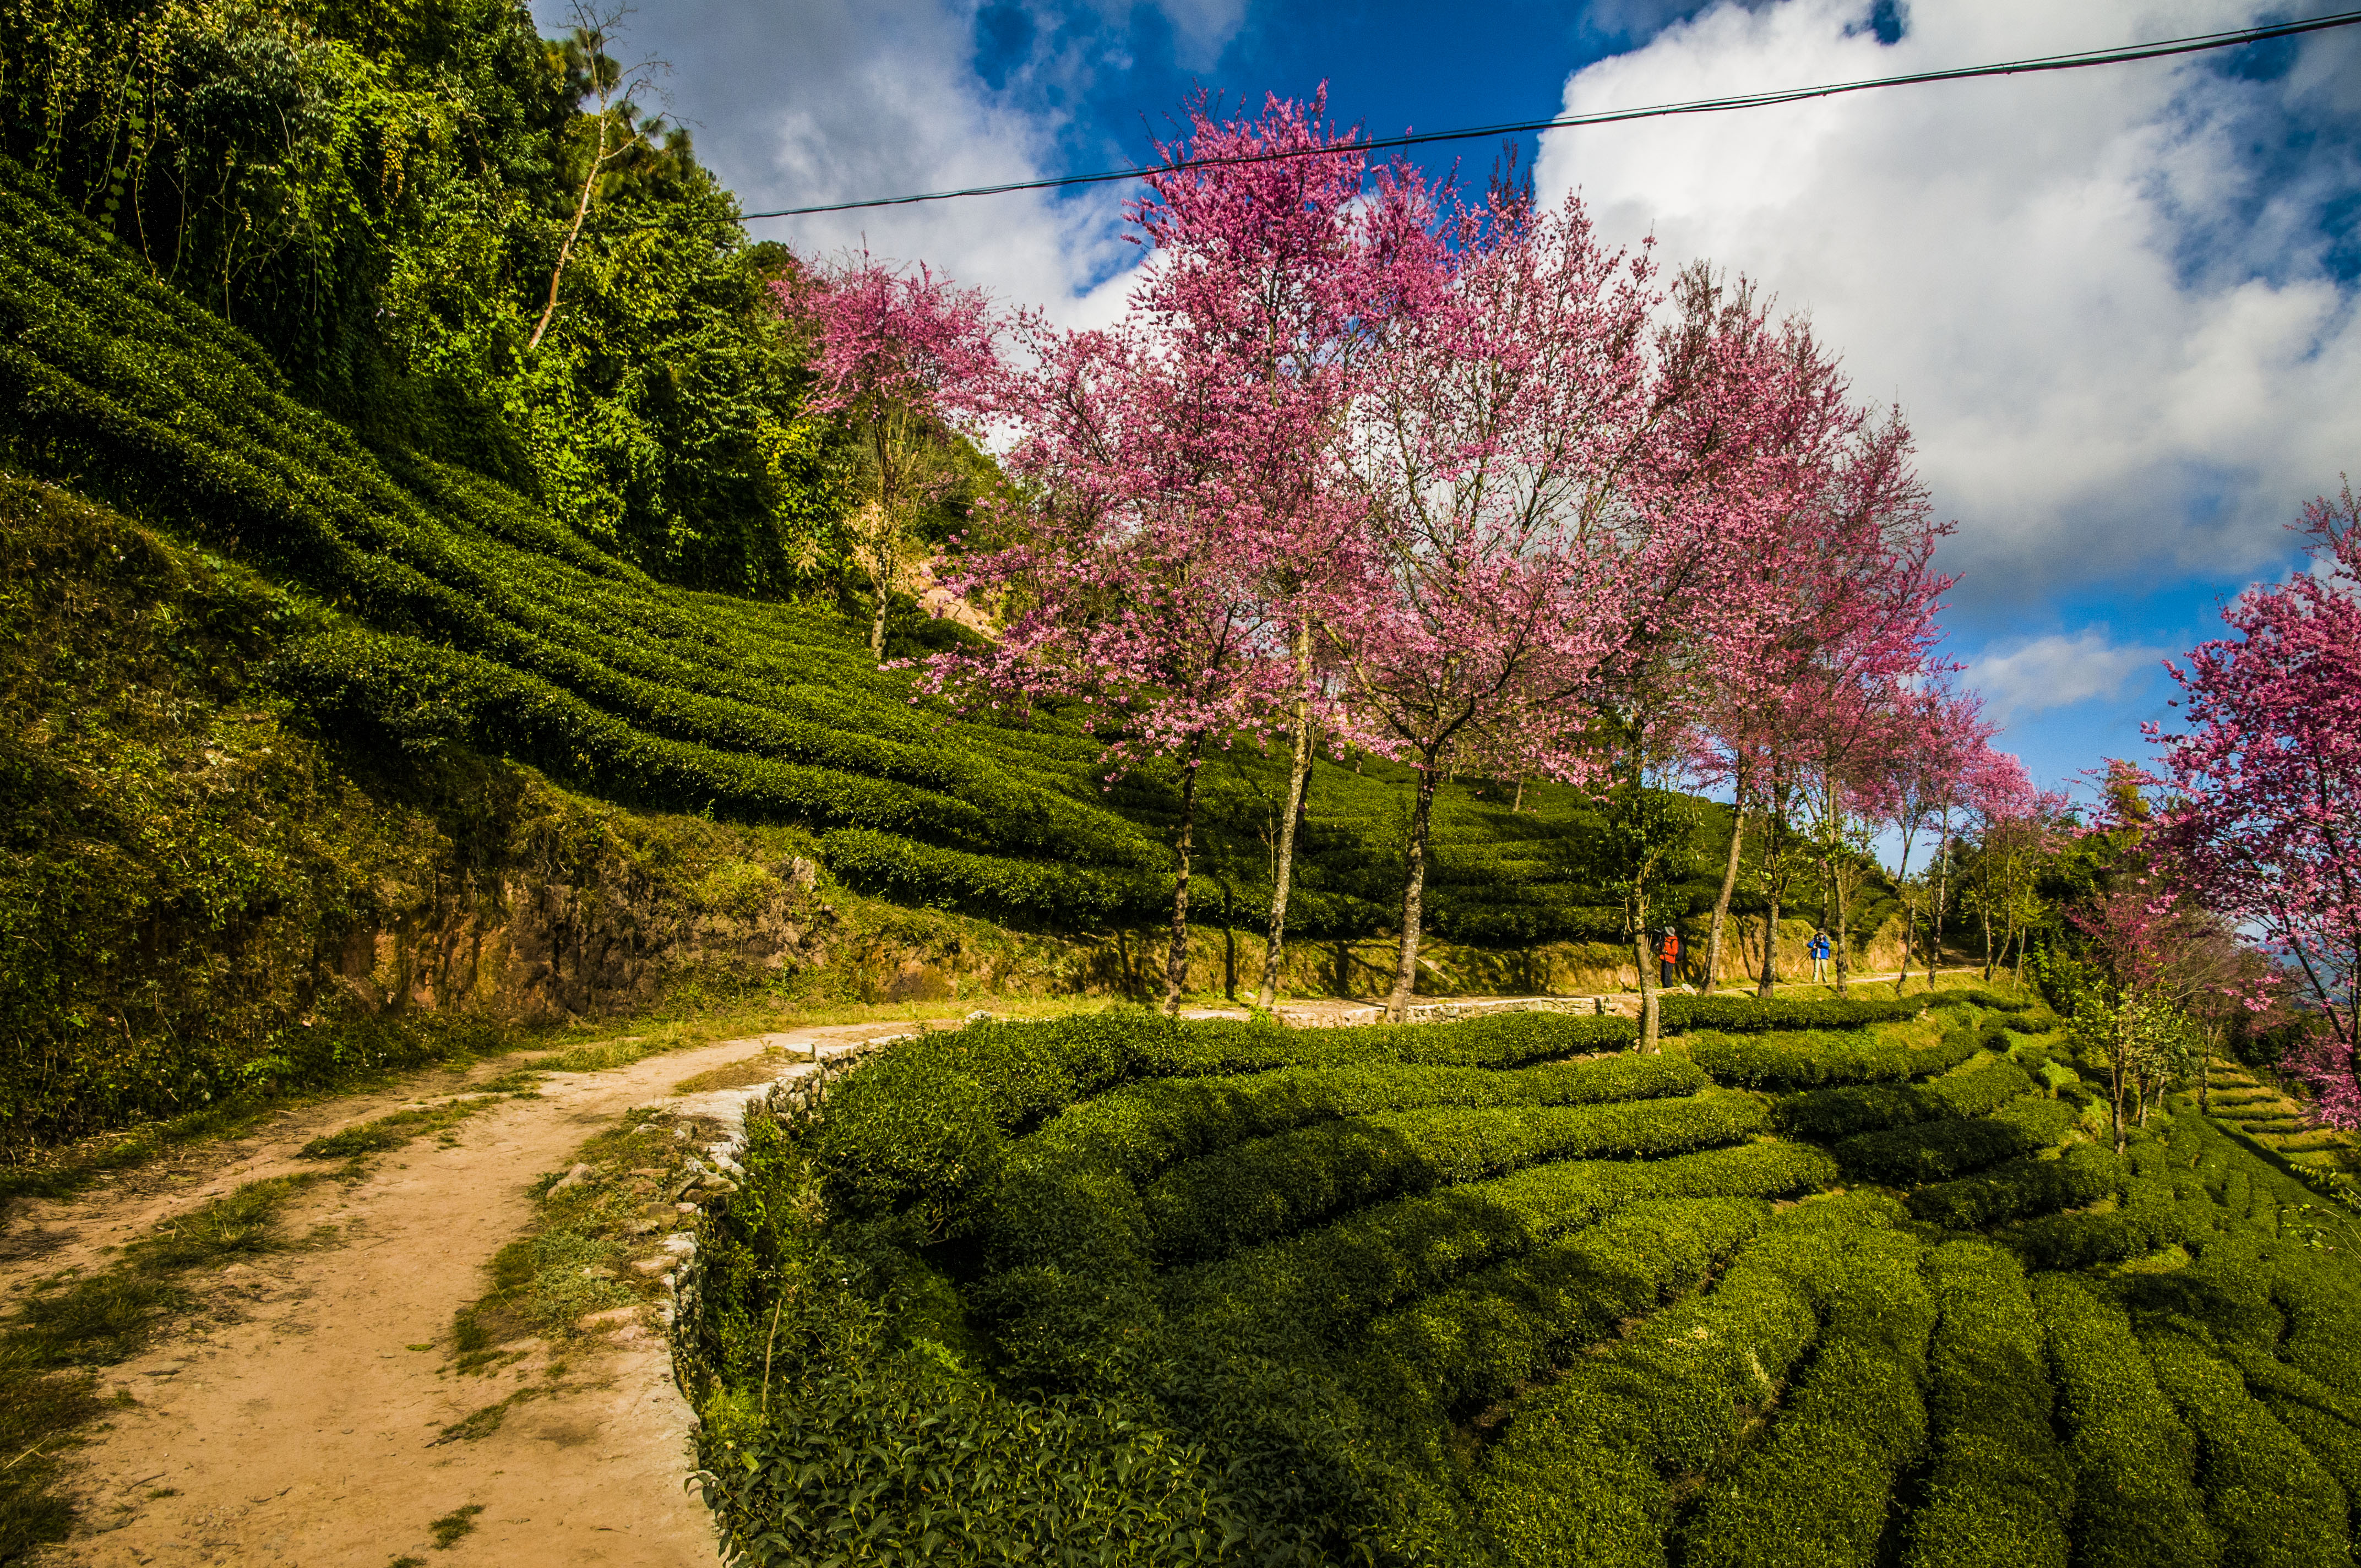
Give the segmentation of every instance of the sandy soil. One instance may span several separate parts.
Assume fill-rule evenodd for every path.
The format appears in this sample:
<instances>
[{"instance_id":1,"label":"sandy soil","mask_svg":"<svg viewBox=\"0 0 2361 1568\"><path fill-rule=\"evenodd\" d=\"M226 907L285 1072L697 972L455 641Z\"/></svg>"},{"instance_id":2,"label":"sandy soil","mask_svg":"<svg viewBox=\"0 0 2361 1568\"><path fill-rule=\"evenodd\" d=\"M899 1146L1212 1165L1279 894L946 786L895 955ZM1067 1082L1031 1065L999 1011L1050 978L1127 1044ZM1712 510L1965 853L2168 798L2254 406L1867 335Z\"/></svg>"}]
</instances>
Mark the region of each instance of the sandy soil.
<instances>
[{"instance_id":1,"label":"sandy soil","mask_svg":"<svg viewBox=\"0 0 2361 1568\"><path fill-rule=\"evenodd\" d=\"M460 1124L448 1148L428 1136L380 1157L361 1181L315 1183L284 1211L291 1234L335 1227L321 1244L188 1279L201 1304L148 1352L104 1373L104 1387L129 1391L81 1452L83 1526L47 1561L94 1564L349 1565L379 1568L405 1557L444 1564L709 1565L718 1562L714 1530L688 1477L690 1412L673 1382L667 1345L641 1310L623 1310L610 1332L567 1347L558 1367L540 1350L488 1376L452 1370L452 1315L483 1293L488 1262L534 1219L529 1186L633 1105L662 1099L675 1083L747 1058L751 1046L836 1047L907 1028L861 1025L807 1030L663 1055L604 1072L547 1076L536 1099L511 1101ZM162 1161L67 1202L29 1203L0 1242L0 1290L70 1266L103 1265L104 1252L242 1182L322 1168L293 1157L310 1138L465 1086L459 1075L436 1073L395 1089L287 1113L258 1134ZM519 1402L488 1437L436 1443L445 1428L527 1386L548 1391ZM439 1548L430 1524L470 1507L472 1531ZM517 1066L513 1058L477 1069L482 1079Z\"/></svg>"}]
</instances>

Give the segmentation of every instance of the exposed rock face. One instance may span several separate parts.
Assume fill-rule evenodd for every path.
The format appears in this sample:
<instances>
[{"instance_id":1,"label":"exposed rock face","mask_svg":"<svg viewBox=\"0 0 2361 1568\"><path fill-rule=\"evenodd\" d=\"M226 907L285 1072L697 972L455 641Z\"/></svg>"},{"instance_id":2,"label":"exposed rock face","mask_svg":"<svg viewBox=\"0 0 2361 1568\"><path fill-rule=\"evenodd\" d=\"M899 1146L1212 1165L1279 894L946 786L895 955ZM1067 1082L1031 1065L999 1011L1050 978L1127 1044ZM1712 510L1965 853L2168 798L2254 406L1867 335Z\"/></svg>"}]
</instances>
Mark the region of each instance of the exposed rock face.
<instances>
[{"instance_id":1,"label":"exposed rock face","mask_svg":"<svg viewBox=\"0 0 2361 1568\"><path fill-rule=\"evenodd\" d=\"M756 982L827 961L822 934L832 923L831 912L816 901L818 868L798 856L775 867L743 866L722 901L698 896L710 889L667 884L624 862L598 867L609 874L586 882L545 881L519 871L485 878L457 878L434 890L379 885L371 916L346 934L335 960L335 975L349 993L371 1011L461 1008L532 1020L609 1013L650 1004L686 977L724 986Z\"/></svg>"}]
</instances>

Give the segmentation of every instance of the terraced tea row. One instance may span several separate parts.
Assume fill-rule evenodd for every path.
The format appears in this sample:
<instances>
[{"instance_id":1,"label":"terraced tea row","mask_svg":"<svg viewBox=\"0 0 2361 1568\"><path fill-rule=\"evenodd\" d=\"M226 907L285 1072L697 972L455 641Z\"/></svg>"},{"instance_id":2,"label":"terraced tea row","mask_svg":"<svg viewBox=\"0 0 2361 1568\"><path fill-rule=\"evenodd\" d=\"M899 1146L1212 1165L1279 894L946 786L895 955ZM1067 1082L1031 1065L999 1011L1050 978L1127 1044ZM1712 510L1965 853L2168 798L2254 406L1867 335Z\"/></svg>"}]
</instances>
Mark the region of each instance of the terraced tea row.
<instances>
[{"instance_id":1,"label":"terraced tea row","mask_svg":"<svg viewBox=\"0 0 2361 1568\"><path fill-rule=\"evenodd\" d=\"M1614 1022L1543 1016L1304 1036L1130 1017L965 1031L863 1069L816 1120L766 1125L749 1208L716 1240L709 1402L717 1464L738 1464L729 1515L774 1563L819 1561L828 1523L767 1486L787 1338L795 1367L963 1401L986 1389L1011 1412L1089 1412L1167 1485L1185 1454L1195 1523L1126 1534L1121 1561L1576 1563L2003 1563L2108 1560L2113 1466L2136 1450L2167 1505L2175 1473L2158 1420L2235 1441L2291 1480L2306 1520L2247 1498L2244 1469L2180 1478L2198 1541L2260 1563L2339 1561L2349 1524L2313 1477L2341 1488L2355 1448L2352 1255L2361 1233L2191 1114L2163 1117L2120 1157L2088 1137L2096 1103L2049 1020L1956 995L1927 1014L1859 1028L1730 1009L1656 1058L1615 1052ZM1016 1537L979 1478L963 1497L980 1563ZM2125 1430L2122 1405L2092 1403L2130 1359L2146 1368L2156 1399ZM770 1360L771 1415L762 1412L756 1350Z\"/></svg>"}]
</instances>

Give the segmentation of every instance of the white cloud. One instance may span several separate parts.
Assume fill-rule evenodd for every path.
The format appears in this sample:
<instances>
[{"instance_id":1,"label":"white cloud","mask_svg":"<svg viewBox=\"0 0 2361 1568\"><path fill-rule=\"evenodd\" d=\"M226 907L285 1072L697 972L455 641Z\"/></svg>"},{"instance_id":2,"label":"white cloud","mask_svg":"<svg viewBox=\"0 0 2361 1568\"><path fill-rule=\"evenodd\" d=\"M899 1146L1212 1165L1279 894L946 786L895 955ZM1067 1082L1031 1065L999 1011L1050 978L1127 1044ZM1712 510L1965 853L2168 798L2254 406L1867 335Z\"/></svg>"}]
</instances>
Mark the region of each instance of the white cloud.
<instances>
[{"instance_id":1,"label":"white cloud","mask_svg":"<svg viewBox=\"0 0 2361 1568\"><path fill-rule=\"evenodd\" d=\"M1537 174L1550 196L1578 186L1608 235L1630 243L1653 233L1672 265L1700 256L1752 276L1844 355L1861 396L1900 400L1916 427L1938 509L1962 523L1945 557L1971 602L1989 603L2068 583L2250 572L2283 555L2296 506L2355 461L2353 410L2361 407L2361 309L2320 265L2319 205L2356 181L2331 137L2297 173L2263 173L2256 152L2303 115L2348 116L2361 98L2361 48L2339 37L2309 44L2297 70L2278 82L2233 81L2204 59L1877 92L1758 111L1556 132L1544 137ZM1753 9L1722 3L1568 80L1568 113L1877 76L2236 27L2257 13L2235 0L1915 0L1900 43L1882 47L1867 29L1870 0L1790 0Z\"/></svg>"},{"instance_id":2,"label":"white cloud","mask_svg":"<svg viewBox=\"0 0 2361 1568\"><path fill-rule=\"evenodd\" d=\"M2133 674L2156 669L2167 652L2162 648L2111 644L2102 630L2086 630L2070 638L2054 633L2024 642L2003 653L1986 652L1969 664L1962 684L1984 696L1986 717L2002 723L2095 698L2114 699Z\"/></svg>"},{"instance_id":3,"label":"white cloud","mask_svg":"<svg viewBox=\"0 0 2361 1568\"><path fill-rule=\"evenodd\" d=\"M699 155L750 212L1016 181L1054 172L1056 123L997 101L974 72L974 9L945 0L641 0L629 20L625 51L655 53L671 62L674 113L691 127ZM1062 318L1081 309L1093 289L1135 263L1137 253L1117 238L1119 192L1104 187L1066 203L1035 192L749 224L756 237L781 239L819 258L863 246L882 258L926 262L1011 304L1042 305ZM1178 0L1167 9L1184 36L1227 37L1221 16L1236 0ZM535 15L546 31L565 25L560 0L536 0Z\"/></svg>"},{"instance_id":4,"label":"white cloud","mask_svg":"<svg viewBox=\"0 0 2361 1568\"><path fill-rule=\"evenodd\" d=\"M1206 70L1217 65L1224 47L1236 35L1245 18L1246 0L1162 0L1159 6L1174 27L1177 62L1185 69Z\"/></svg>"}]
</instances>

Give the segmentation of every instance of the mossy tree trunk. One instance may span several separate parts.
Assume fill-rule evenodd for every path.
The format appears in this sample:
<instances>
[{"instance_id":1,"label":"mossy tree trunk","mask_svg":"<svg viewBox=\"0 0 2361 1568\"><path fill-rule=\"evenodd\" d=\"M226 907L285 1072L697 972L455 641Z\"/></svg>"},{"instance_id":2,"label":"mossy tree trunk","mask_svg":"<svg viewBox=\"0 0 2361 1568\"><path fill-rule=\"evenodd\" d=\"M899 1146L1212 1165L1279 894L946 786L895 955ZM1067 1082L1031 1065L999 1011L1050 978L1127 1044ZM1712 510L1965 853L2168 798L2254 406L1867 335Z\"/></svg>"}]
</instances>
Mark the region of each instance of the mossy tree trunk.
<instances>
[{"instance_id":1,"label":"mossy tree trunk","mask_svg":"<svg viewBox=\"0 0 2361 1568\"><path fill-rule=\"evenodd\" d=\"M1176 1015L1188 979L1188 919L1191 846L1198 770L1203 740L1202 732L1192 738L1184 755L1180 816L1174 840L1177 860L1175 894L1170 939L1165 969L1165 993L1163 1010L1168 1016Z\"/></svg>"},{"instance_id":2,"label":"mossy tree trunk","mask_svg":"<svg viewBox=\"0 0 2361 1568\"><path fill-rule=\"evenodd\" d=\"M1407 1009L1414 992L1422 914L1422 898L1427 843L1433 801L1441 777L1435 752L1429 751L1421 761L1410 832L1397 973L1386 1009L1389 1020L1399 1023L1406 1020Z\"/></svg>"}]
</instances>

